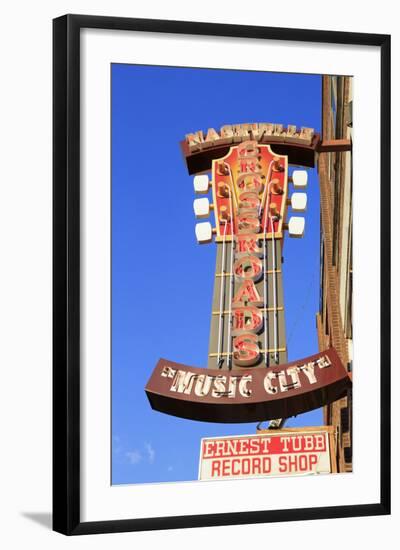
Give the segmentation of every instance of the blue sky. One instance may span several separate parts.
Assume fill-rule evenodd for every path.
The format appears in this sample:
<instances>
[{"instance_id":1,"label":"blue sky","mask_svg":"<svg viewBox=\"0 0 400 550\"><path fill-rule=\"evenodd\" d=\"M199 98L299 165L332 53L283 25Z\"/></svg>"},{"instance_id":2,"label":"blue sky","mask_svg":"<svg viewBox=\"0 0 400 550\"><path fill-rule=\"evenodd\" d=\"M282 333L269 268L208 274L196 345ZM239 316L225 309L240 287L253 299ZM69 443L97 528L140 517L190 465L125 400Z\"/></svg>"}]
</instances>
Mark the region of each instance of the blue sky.
<instances>
[{"instance_id":1,"label":"blue sky","mask_svg":"<svg viewBox=\"0 0 400 550\"><path fill-rule=\"evenodd\" d=\"M317 75L299 75L275 73L145 66L114 64L112 68L112 435L112 484L197 480L200 443L202 437L255 433L256 424L213 424L176 418L152 410L145 394L144 387L159 358L163 357L192 366L206 367L216 247L212 244L200 246L195 243L192 176L188 175L179 145L186 133L210 127L218 129L225 124L251 122L272 122L312 127L319 131L321 114L321 77ZM284 238L284 290L289 361L318 352L315 317L319 299L319 195L316 170L309 170L308 201L305 238L301 239ZM288 420L287 426L322 425L321 409Z\"/></svg>"}]
</instances>

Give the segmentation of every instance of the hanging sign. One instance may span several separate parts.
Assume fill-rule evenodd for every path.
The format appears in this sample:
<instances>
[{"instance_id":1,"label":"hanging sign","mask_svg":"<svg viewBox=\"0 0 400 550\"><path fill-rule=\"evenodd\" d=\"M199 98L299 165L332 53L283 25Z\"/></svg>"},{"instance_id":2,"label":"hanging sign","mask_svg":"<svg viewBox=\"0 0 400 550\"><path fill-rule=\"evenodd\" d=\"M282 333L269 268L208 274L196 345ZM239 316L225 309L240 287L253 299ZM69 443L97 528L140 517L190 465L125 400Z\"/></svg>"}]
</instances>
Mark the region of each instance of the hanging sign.
<instances>
[{"instance_id":1,"label":"hanging sign","mask_svg":"<svg viewBox=\"0 0 400 550\"><path fill-rule=\"evenodd\" d=\"M323 427L279 430L268 430L268 434L233 436L217 438L202 438L201 443L199 469L199 480L219 480L261 477L304 475L317 474L327 474L333 471L332 459L333 439L333 426Z\"/></svg>"},{"instance_id":2,"label":"hanging sign","mask_svg":"<svg viewBox=\"0 0 400 550\"><path fill-rule=\"evenodd\" d=\"M280 125L259 124L224 127L220 134L211 129L204 138L201 132L188 135L185 143L192 153L206 151L222 141L227 153L213 156L210 166L212 181L204 174L194 179L195 194L212 194L212 205L206 196L194 201L195 216L204 217L213 212L215 228L207 221L195 225L198 243L215 242L217 250L207 369L188 366L164 359L159 360L145 388L152 409L179 417L209 422L240 423L287 418L321 407L344 396L352 381L335 350L330 348L314 355L288 363L284 314L282 264L283 239L286 229L292 236L301 237L304 232L304 218L292 217L286 224L288 204L294 207L296 198L288 199L289 180L298 188L304 188L306 182L303 174L293 172L289 178L289 155L280 154L269 144L282 142L311 147L315 136L312 129L289 126L285 129ZM305 194L296 193L304 202Z\"/></svg>"},{"instance_id":3,"label":"hanging sign","mask_svg":"<svg viewBox=\"0 0 400 550\"><path fill-rule=\"evenodd\" d=\"M179 417L210 422L256 422L263 419L287 418L322 406L342 397L352 383L334 348L329 349L301 360L270 368L254 368L226 371L191 367L164 359L160 359L145 388L146 393L153 409Z\"/></svg>"}]
</instances>

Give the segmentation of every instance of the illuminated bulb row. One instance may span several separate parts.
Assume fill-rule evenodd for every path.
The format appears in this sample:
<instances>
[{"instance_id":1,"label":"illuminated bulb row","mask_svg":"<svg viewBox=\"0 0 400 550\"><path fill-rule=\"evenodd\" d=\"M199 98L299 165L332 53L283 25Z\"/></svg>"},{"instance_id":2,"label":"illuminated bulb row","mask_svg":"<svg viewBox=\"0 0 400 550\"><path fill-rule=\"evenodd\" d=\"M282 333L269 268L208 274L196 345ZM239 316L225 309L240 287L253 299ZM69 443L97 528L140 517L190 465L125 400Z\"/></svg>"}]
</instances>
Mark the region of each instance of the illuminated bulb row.
<instances>
[{"instance_id":1,"label":"illuminated bulb row","mask_svg":"<svg viewBox=\"0 0 400 550\"><path fill-rule=\"evenodd\" d=\"M196 238L199 244L206 244L212 241L213 230L210 222L196 223L195 230ZM200 219L209 217L212 207L207 197L194 199L193 205L195 216ZM289 237L299 238L303 237L305 226L305 218L293 216L289 220L288 225ZM294 192L291 197L290 202L293 212L305 212L307 205L307 194L299 192ZM203 195L208 193L210 186L210 182L207 175L198 175L194 177L194 193ZM307 185L308 175L306 171L302 170L294 170L290 179L295 189L305 189Z\"/></svg>"},{"instance_id":2,"label":"illuminated bulb row","mask_svg":"<svg viewBox=\"0 0 400 550\"><path fill-rule=\"evenodd\" d=\"M204 222L200 223L197 223L195 227L195 232L196 238L199 244L204 244L212 242L212 227L210 222ZM207 218L210 214L212 206L207 197L194 199L193 206L196 218ZM208 193L210 187L210 183L207 175L198 175L194 177L193 185L194 183L194 193L203 195Z\"/></svg>"},{"instance_id":3,"label":"illuminated bulb row","mask_svg":"<svg viewBox=\"0 0 400 550\"><path fill-rule=\"evenodd\" d=\"M288 225L289 237L302 238L304 234L305 226L305 218L293 216L289 220ZM293 212L305 212L307 205L307 197L306 193L296 192L291 195L290 204ZM304 189L307 187L308 173L303 170L294 170L290 179L295 189Z\"/></svg>"}]
</instances>

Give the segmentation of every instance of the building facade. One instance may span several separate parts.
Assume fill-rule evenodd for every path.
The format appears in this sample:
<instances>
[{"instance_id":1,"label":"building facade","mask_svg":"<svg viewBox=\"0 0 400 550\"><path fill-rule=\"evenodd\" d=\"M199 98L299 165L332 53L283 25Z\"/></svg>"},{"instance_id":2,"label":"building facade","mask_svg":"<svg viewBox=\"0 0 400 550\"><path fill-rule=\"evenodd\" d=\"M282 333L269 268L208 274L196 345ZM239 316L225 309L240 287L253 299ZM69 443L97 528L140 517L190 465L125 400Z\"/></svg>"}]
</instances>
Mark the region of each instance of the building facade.
<instances>
[{"instance_id":1,"label":"building facade","mask_svg":"<svg viewBox=\"0 0 400 550\"><path fill-rule=\"evenodd\" d=\"M352 78L344 76L322 76L322 147L318 159L318 167L320 186L321 218L321 260L320 283L320 302L317 323L319 349L323 350L330 346L335 347L343 363L351 374L352 368L352 196L352 159L351 154L352 126ZM324 423L335 428L335 452L338 472L352 472L352 392L348 390L347 395L324 407Z\"/></svg>"}]
</instances>

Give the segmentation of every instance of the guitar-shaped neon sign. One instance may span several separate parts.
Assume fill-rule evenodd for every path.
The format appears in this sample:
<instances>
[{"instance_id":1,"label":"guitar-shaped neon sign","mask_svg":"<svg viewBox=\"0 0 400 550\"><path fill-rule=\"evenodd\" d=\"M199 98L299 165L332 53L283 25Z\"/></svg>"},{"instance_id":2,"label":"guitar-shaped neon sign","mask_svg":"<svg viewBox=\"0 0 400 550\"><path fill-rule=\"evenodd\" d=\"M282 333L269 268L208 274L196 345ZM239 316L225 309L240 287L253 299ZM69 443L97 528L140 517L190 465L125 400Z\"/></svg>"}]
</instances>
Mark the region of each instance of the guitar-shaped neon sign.
<instances>
[{"instance_id":1,"label":"guitar-shaped neon sign","mask_svg":"<svg viewBox=\"0 0 400 550\"><path fill-rule=\"evenodd\" d=\"M351 384L348 374L335 350L331 348L287 364L282 274L282 247L285 230L293 237L302 237L304 233L304 218L295 216L286 222L289 205L293 212L305 212L307 200L306 193L296 192L288 198L289 181L298 189L304 189L307 184L307 172L295 169L290 178L288 156L274 153L268 145L249 139L231 145L225 155L210 161L211 179L204 173L194 176L195 193L203 196L194 200L194 211L197 218L207 218L214 211L215 229L209 221L197 223L195 229L197 240L201 245L215 240L217 246L216 265L207 368L187 366L161 357L144 389L153 409L180 417L211 422L246 422L272 420L270 427L280 427L282 419L314 409L340 398ZM209 199L210 189L212 193L212 204Z\"/></svg>"},{"instance_id":2,"label":"guitar-shaped neon sign","mask_svg":"<svg viewBox=\"0 0 400 550\"><path fill-rule=\"evenodd\" d=\"M208 193L212 187L213 205L206 197L194 200L194 209L197 217L206 217L213 208L215 217L215 230L208 221L196 225L196 235L199 243L211 243L214 233L217 246L217 259L212 316L208 367L222 369L269 366L285 362L287 357L284 318L282 275L282 240L286 228L293 237L301 237L304 232L304 218L294 217L286 224L287 207L290 201L294 211L305 211L307 199L305 193L294 193L288 202L288 157L277 155L269 147L250 140L231 147L226 156L212 161L212 179L210 183L206 175L196 176L194 180L195 192L201 194ZM305 187L307 182L307 172L295 170L293 179L295 187Z\"/></svg>"}]
</instances>

